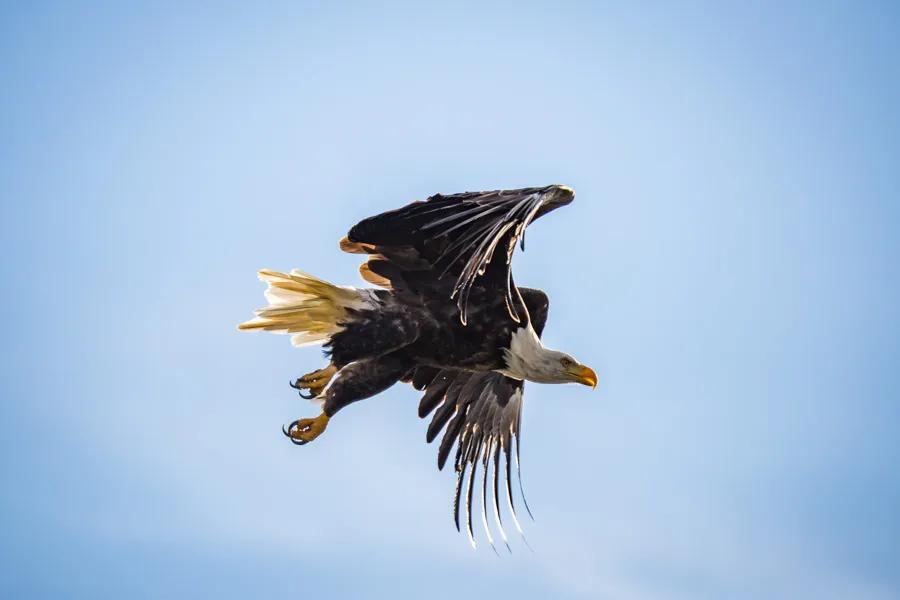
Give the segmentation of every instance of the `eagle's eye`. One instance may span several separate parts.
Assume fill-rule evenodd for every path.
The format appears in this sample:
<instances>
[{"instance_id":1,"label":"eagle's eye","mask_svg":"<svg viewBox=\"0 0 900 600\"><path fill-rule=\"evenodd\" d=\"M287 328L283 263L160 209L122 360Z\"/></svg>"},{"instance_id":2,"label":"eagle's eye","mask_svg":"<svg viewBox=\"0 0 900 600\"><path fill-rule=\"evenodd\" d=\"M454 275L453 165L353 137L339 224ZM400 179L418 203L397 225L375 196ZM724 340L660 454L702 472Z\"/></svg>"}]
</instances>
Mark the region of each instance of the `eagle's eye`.
<instances>
[{"instance_id":1,"label":"eagle's eye","mask_svg":"<svg viewBox=\"0 0 900 600\"><path fill-rule=\"evenodd\" d=\"M574 363L572 360L567 357L563 357L560 361L561 365L565 368L567 368L571 367Z\"/></svg>"}]
</instances>

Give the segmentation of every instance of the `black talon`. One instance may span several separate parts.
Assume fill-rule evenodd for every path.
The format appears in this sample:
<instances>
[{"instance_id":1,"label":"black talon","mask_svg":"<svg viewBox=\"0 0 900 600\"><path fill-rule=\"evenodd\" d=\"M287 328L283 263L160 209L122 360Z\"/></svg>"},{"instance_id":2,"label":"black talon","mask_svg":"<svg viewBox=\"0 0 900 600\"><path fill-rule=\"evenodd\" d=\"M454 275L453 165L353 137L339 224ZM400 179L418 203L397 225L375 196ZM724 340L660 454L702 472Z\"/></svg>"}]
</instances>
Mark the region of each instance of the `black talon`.
<instances>
[{"instance_id":1,"label":"black talon","mask_svg":"<svg viewBox=\"0 0 900 600\"><path fill-rule=\"evenodd\" d=\"M306 394L305 395L301 388L301 390L298 393L300 397L309 400L314 399L317 395L313 393Z\"/></svg>"},{"instance_id":2,"label":"black talon","mask_svg":"<svg viewBox=\"0 0 900 600\"><path fill-rule=\"evenodd\" d=\"M291 442L295 445L301 446L306 444L309 442L302 440L298 440L294 438L290 435L289 431L294 428L295 424L299 421L295 421L290 424L287 430L283 425L282 427L282 431L285 436L288 437Z\"/></svg>"},{"instance_id":3,"label":"black talon","mask_svg":"<svg viewBox=\"0 0 900 600\"><path fill-rule=\"evenodd\" d=\"M289 382L289 386L297 390L305 389L303 387L299 385L299 378L298 380L292 381Z\"/></svg>"}]
</instances>

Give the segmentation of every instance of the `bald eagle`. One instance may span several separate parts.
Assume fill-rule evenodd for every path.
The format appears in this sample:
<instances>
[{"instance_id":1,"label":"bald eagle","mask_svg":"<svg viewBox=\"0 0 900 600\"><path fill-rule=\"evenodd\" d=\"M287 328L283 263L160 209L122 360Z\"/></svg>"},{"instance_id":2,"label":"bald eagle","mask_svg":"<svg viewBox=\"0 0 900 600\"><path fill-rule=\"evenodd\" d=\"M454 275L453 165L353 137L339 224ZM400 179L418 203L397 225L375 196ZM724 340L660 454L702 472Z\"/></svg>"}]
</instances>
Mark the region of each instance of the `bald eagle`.
<instances>
[{"instance_id":1,"label":"bald eagle","mask_svg":"<svg viewBox=\"0 0 900 600\"><path fill-rule=\"evenodd\" d=\"M268 284L265 294L269 304L238 328L290 334L294 346L323 343L329 364L290 383L303 396L320 402L322 411L317 417L296 420L282 431L294 444L303 445L320 436L336 413L348 404L376 395L401 380L424 392L418 408L421 419L434 412L425 437L429 444L443 431L438 450L438 468L443 468L454 447L457 478L453 511L456 528L460 529L460 501L465 483L466 530L473 547L472 508L473 488L479 463L482 468L482 520L488 541L494 546L487 518L488 472L492 471L493 516L506 543L500 512L499 474L503 472L509 511L519 532L511 483L511 459L518 465L520 425L524 380L542 383L578 383L596 387L596 373L566 353L544 347L540 339L548 313L548 297L542 290L515 286L510 263L517 243L524 250L524 230L533 220L572 201L575 193L568 186L552 185L544 187L438 195L360 221L340 242L341 250L368 256L359 269L363 278L381 289L337 286L295 269L288 274L267 269L259 271L260 279Z\"/></svg>"}]
</instances>

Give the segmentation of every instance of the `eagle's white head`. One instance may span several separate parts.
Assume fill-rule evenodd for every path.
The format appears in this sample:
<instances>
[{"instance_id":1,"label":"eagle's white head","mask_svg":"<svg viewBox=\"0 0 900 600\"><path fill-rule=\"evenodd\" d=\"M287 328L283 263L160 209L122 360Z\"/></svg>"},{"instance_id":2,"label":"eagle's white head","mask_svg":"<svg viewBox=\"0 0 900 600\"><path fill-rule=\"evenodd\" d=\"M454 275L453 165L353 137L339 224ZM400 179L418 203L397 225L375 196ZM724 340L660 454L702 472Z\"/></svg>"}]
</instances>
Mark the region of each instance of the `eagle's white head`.
<instances>
[{"instance_id":1,"label":"eagle's white head","mask_svg":"<svg viewBox=\"0 0 900 600\"><path fill-rule=\"evenodd\" d=\"M597 386L597 375L592 369L580 363L568 354L544 347L530 324L517 330L512 334L510 347L504 350L507 367L499 371L510 377L542 383L561 383L576 382L593 387Z\"/></svg>"}]
</instances>

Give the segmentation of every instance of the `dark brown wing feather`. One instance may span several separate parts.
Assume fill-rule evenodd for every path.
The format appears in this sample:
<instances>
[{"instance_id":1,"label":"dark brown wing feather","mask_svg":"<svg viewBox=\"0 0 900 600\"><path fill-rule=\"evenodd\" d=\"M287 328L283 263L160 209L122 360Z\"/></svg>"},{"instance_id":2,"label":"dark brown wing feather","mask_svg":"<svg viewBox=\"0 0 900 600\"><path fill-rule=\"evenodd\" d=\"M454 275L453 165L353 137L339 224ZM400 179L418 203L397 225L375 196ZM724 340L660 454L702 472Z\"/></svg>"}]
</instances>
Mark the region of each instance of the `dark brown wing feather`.
<instances>
[{"instance_id":1,"label":"dark brown wing feather","mask_svg":"<svg viewBox=\"0 0 900 600\"><path fill-rule=\"evenodd\" d=\"M523 382L495 372L476 372L426 367L417 367L404 378L417 388L426 390L419 404L419 416L423 418L434 412L425 437L430 444L443 431L438 450L438 467L442 470L455 445L456 449L454 464L457 480L454 502L454 519L457 529L461 529L460 522L461 501L465 484L466 529L473 544L472 511L473 483L478 464L482 464L482 519L489 542L493 546L487 515L488 493L492 496L493 513L504 543L507 539L503 527L500 506L499 480L502 472L509 512L517 529L522 530L517 517L511 480L512 461L515 461L521 496L527 511L531 514L521 488L518 457L523 399ZM536 333L541 334L545 325L548 311L548 298L541 290L520 288L521 293ZM492 478L493 486L487 486L488 477Z\"/></svg>"},{"instance_id":2,"label":"dark brown wing feather","mask_svg":"<svg viewBox=\"0 0 900 600\"><path fill-rule=\"evenodd\" d=\"M428 427L428 441L432 441L443 430L438 452L438 468L443 469L455 445L454 469L457 475L457 483L453 512L457 529L461 529L460 516L463 484L466 483L465 505L466 529L474 546L472 499L475 475L479 462L482 466L482 509L484 514L488 501L488 490L493 490L492 502L494 517L505 543L506 537L500 512L499 479L503 472L508 508L517 528L521 533L521 527L518 521L510 477L512 460L516 460L518 474L518 450L521 421L523 382L492 372L441 371L436 378L436 385L445 391ZM420 414L427 417L430 403L427 392L420 405ZM493 544L485 513L482 518L488 540ZM452 386L442 386L441 379L453 377ZM487 487L487 477L492 477L493 486ZM515 442L516 454L511 453ZM466 482L467 471L471 471Z\"/></svg>"},{"instance_id":3,"label":"dark brown wing feather","mask_svg":"<svg viewBox=\"0 0 900 600\"><path fill-rule=\"evenodd\" d=\"M432 196L425 201L414 202L404 207L365 219L353 227L340 245L347 252L371 254L370 260L361 267L361 273L366 280L379 285L416 291L426 287L429 291L445 289L456 300L462 322L466 323L467 305L470 292L477 279L482 287L504 294L511 318L520 321L513 295L511 258L517 242L524 248L524 231L533 220L560 206L570 203L575 193L566 186L551 185L544 187Z\"/></svg>"}]
</instances>

